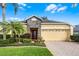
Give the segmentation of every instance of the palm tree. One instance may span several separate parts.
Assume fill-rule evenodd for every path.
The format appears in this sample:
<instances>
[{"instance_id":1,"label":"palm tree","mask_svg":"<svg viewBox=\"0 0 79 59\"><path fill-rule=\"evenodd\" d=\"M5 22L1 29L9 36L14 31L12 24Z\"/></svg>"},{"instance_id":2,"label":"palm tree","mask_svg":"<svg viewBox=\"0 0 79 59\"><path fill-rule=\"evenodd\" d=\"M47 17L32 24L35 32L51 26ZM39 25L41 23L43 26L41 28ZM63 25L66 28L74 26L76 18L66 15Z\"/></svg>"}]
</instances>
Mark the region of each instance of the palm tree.
<instances>
[{"instance_id":1,"label":"palm tree","mask_svg":"<svg viewBox=\"0 0 79 59\"><path fill-rule=\"evenodd\" d=\"M2 8L2 17L3 27L2 25L3 29L3 40L6 40L6 25L5 27L6 23L5 25L6 21L6 16L5 18L6 14L5 16L6 7L6 3L0 3L0 5ZM14 6L15 16L18 9L18 4L14 3L11 4Z\"/></svg>"},{"instance_id":2,"label":"palm tree","mask_svg":"<svg viewBox=\"0 0 79 59\"><path fill-rule=\"evenodd\" d=\"M17 38L19 38L19 43L20 41L20 35L24 34L25 30L25 28L24 28L22 23L18 21L12 21L9 23L7 23L6 28L6 33L7 33L11 31L11 35L12 33L11 37L15 37L13 38L17 40ZM18 36L19 37L17 37L17 36Z\"/></svg>"}]
</instances>

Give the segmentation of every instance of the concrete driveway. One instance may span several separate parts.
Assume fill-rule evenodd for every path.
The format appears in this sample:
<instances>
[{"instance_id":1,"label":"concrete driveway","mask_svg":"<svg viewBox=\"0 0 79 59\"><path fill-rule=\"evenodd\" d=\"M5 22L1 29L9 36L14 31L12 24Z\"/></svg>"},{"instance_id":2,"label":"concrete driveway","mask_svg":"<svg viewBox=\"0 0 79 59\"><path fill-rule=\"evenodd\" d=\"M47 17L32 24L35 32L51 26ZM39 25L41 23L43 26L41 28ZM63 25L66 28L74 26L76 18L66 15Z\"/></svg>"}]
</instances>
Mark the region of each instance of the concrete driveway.
<instances>
[{"instance_id":1,"label":"concrete driveway","mask_svg":"<svg viewBox=\"0 0 79 59\"><path fill-rule=\"evenodd\" d=\"M51 41L46 41L45 43L47 47L51 52L52 53L56 56L79 56L79 43L71 42L51 42L53 41L49 42Z\"/></svg>"}]
</instances>

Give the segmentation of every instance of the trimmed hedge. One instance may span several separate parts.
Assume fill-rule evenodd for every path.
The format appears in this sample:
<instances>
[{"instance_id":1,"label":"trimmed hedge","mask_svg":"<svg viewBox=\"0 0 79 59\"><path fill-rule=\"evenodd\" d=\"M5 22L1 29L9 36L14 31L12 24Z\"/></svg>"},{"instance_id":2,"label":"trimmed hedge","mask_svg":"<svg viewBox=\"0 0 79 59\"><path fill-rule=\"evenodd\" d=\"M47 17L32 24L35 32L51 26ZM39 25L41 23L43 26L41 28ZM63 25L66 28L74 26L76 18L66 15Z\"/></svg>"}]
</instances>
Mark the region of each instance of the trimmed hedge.
<instances>
[{"instance_id":1,"label":"trimmed hedge","mask_svg":"<svg viewBox=\"0 0 79 59\"><path fill-rule=\"evenodd\" d=\"M9 40L2 40L1 38L0 43L1 44L9 44Z\"/></svg>"},{"instance_id":2,"label":"trimmed hedge","mask_svg":"<svg viewBox=\"0 0 79 59\"><path fill-rule=\"evenodd\" d=\"M23 39L23 43L31 43L32 41L32 39Z\"/></svg>"},{"instance_id":3,"label":"trimmed hedge","mask_svg":"<svg viewBox=\"0 0 79 59\"><path fill-rule=\"evenodd\" d=\"M70 36L71 40L77 42L79 42L79 35L72 35L74 36Z\"/></svg>"},{"instance_id":4,"label":"trimmed hedge","mask_svg":"<svg viewBox=\"0 0 79 59\"><path fill-rule=\"evenodd\" d=\"M0 39L0 44L8 44L16 42L15 41L14 39L5 39L7 40Z\"/></svg>"}]
</instances>

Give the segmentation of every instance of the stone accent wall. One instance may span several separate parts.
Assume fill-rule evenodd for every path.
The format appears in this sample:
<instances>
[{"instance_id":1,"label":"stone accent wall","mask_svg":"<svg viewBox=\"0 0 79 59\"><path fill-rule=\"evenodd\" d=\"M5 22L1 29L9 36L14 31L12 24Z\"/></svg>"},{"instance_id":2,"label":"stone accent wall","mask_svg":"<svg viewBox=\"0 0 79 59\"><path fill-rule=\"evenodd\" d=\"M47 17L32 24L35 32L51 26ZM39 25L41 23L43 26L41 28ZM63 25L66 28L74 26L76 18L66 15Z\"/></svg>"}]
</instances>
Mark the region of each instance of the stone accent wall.
<instances>
[{"instance_id":1,"label":"stone accent wall","mask_svg":"<svg viewBox=\"0 0 79 59\"><path fill-rule=\"evenodd\" d=\"M27 30L29 34L30 32L30 28L38 28L38 38L41 37L41 21L38 19L34 17L33 17L27 20ZM32 20L35 19L37 20Z\"/></svg>"}]
</instances>

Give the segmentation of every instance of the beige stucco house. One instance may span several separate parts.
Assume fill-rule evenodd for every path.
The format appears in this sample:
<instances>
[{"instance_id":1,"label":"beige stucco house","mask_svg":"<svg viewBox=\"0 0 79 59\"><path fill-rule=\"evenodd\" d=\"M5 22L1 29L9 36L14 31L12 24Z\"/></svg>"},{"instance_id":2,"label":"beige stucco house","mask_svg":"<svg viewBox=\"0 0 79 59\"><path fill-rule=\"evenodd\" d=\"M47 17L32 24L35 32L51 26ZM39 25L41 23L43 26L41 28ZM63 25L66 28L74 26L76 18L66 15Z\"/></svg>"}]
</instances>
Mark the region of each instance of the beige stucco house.
<instances>
[{"instance_id":1,"label":"beige stucco house","mask_svg":"<svg viewBox=\"0 0 79 59\"><path fill-rule=\"evenodd\" d=\"M40 18L36 16L32 16L30 17L26 19L24 19L26 20L22 22L24 26L27 30L26 32L31 34L30 35L30 36L32 40L35 40L39 38L40 36L43 40L48 41L61 41L70 40L70 35L73 35L73 27L69 24L63 22L53 21L49 20L45 20L42 18Z\"/></svg>"}]
</instances>

